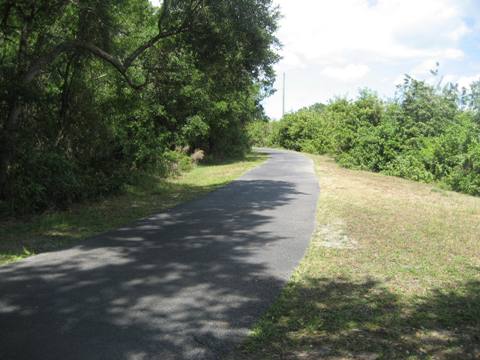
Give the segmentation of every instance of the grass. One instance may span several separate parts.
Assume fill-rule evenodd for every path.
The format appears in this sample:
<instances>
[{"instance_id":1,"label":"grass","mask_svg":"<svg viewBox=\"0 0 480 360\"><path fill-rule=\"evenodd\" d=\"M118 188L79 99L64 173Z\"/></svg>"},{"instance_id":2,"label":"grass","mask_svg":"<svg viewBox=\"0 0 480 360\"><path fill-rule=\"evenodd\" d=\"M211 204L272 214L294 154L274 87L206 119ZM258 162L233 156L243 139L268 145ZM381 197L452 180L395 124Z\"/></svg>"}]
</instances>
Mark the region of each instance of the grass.
<instances>
[{"instance_id":1,"label":"grass","mask_svg":"<svg viewBox=\"0 0 480 360\"><path fill-rule=\"evenodd\" d=\"M191 171L180 176L166 179L147 175L135 186L129 186L123 195L108 198L98 202L81 204L73 207L68 211L46 213L28 219L4 221L0 222L0 264L11 262L36 254L66 247L88 237L120 226L159 211L200 196L230 182L266 159L265 155L255 153L247 156L244 160L227 162L216 164L199 165Z\"/></svg>"},{"instance_id":2,"label":"grass","mask_svg":"<svg viewBox=\"0 0 480 360\"><path fill-rule=\"evenodd\" d=\"M320 182L321 192L318 208L318 226L306 256L278 300L258 324L235 358L243 359L480 359L480 198L473 197L443 190L433 186L368 172L348 170L340 167L327 157L312 156Z\"/></svg>"}]
</instances>

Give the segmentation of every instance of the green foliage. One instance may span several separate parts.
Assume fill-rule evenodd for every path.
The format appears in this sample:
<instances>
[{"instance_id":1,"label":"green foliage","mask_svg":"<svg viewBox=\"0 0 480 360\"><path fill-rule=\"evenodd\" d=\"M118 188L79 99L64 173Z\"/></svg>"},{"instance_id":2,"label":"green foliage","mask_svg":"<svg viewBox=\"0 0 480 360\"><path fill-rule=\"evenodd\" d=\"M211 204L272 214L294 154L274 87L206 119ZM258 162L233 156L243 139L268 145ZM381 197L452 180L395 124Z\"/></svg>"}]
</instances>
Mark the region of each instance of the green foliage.
<instances>
[{"instance_id":1,"label":"green foliage","mask_svg":"<svg viewBox=\"0 0 480 360\"><path fill-rule=\"evenodd\" d=\"M260 120L250 122L247 126L247 133L250 144L262 147L271 145L270 140L271 142L271 137L272 123L266 121Z\"/></svg>"},{"instance_id":2,"label":"green foliage","mask_svg":"<svg viewBox=\"0 0 480 360\"><path fill-rule=\"evenodd\" d=\"M339 163L346 167L374 171L424 182L442 182L454 190L476 195L480 194L480 131L479 114L480 94L478 83L473 83L471 90L460 92L455 85L449 84L435 87L407 76L403 84L399 86L396 99L384 102L374 93L368 90L362 90L356 100L336 99L326 105L315 105L284 116L280 121L260 125L264 127L255 131L260 134L271 126L278 130L271 138L274 144L289 149L319 154L328 153L334 156Z\"/></svg>"},{"instance_id":3,"label":"green foliage","mask_svg":"<svg viewBox=\"0 0 480 360\"><path fill-rule=\"evenodd\" d=\"M385 174L402 177L417 181L429 182L434 180L433 175L425 168L425 164L421 160L417 154L414 153L410 154L402 154L397 157L391 162L387 166L384 171Z\"/></svg>"},{"instance_id":4,"label":"green foliage","mask_svg":"<svg viewBox=\"0 0 480 360\"><path fill-rule=\"evenodd\" d=\"M453 170L446 179L446 183L450 185L454 189L470 194L480 196L480 144L476 143L469 148L466 154L461 157L459 164L455 166Z\"/></svg>"},{"instance_id":5,"label":"green foliage","mask_svg":"<svg viewBox=\"0 0 480 360\"><path fill-rule=\"evenodd\" d=\"M69 205L74 202L118 192L136 176L146 171L166 175L191 168L190 154L171 151L177 148L201 149L210 157L242 156L250 148L245 129L252 120L264 116L260 100L271 92L274 75L272 66L277 60L278 42L274 35L279 15L271 0L217 1L180 0L163 2L163 6L155 9L148 0L90 0L75 2L64 0L47 0L39 2L6 0L0 3L0 127L0 207L11 214L25 213ZM148 48L129 64L129 56L146 43ZM159 33L162 40L149 43ZM29 81L25 74L34 74Z\"/></svg>"},{"instance_id":6,"label":"green foliage","mask_svg":"<svg viewBox=\"0 0 480 360\"><path fill-rule=\"evenodd\" d=\"M181 151L168 151L164 153L164 165L168 173L172 173L173 174L178 175L184 172L192 170L194 165L191 159L188 155Z\"/></svg>"},{"instance_id":7,"label":"green foliage","mask_svg":"<svg viewBox=\"0 0 480 360\"><path fill-rule=\"evenodd\" d=\"M15 211L17 208L33 211L45 209L51 202L55 202L57 206L64 207L77 200L82 196L80 182L76 175L75 165L64 158L61 154L50 152L51 153L32 154L16 166L12 171L17 181L11 185L10 191L16 194L16 200L10 205Z\"/></svg>"},{"instance_id":8,"label":"green foliage","mask_svg":"<svg viewBox=\"0 0 480 360\"><path fill-rule=\"evenodd\" d=\"M182 127L181 132L181 136L185 141L188 144L195 148L200 147L204 144L206 139L208 139L209 132L210 128L209 126L200 115L195 115L186 119L186 124Z\"/></svg>"},{"instance_id":9,"label":"green foliage","mask_svg":"<svg viewBox=\"0 0 480 360\"><path fill-rule=\"evenodd\" d=\"M280 123L276 121L258 120L249 123L247 128L247 132L250 144L253 146L263 147L264 146L272 147L279 146L279 137Z\"/></svg>"}]
</instances>

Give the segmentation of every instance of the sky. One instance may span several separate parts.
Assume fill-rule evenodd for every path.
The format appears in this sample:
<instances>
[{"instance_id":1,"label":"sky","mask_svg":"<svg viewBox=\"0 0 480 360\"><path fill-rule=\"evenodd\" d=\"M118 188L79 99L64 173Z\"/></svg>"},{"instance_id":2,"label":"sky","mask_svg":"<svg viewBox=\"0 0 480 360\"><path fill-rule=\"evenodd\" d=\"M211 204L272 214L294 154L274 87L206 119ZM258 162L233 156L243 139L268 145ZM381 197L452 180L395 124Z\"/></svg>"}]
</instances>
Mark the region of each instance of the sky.
<instances>
[{"instance_id":1,"label":"sky","mask_svg":"<svg viewBox=\"0 0 480 360\"><path fill-rule=\"evenodd\" d=\"M273 0L280 8L282 17L277 35L283 46L280 52L282 59L275 67L277 74L276 93L263 102L267 115L273 118L282 117L282 73L286 73L286 111L291 111L319 102L326 102L336 96L356 97L359 89L368 87L384 97L393 97L396 86L407 73L417 78L432 81L430 72L439 62L439 73L444 82L455 82L467 87L471 82L480 78L480 0Z\"/></svg>"}]
</instances>

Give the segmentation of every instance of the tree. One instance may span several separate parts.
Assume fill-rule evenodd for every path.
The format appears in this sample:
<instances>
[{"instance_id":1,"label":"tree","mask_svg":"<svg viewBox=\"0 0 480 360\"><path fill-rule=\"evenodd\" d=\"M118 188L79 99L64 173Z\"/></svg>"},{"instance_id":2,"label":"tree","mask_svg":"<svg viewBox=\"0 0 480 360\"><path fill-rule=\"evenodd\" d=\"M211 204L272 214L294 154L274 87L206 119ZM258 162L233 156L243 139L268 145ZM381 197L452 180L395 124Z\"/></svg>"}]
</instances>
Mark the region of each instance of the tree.
<instances>
[{"instance_id":1,"label":"tree","mask_svg":"<svg viewBox=\"0 0 480 360\"><path fill-rule=\"evenodd\" d=\"M271 92L273 77L272 64L277 60L275 31L279 13L270 0L166 0L156 9L146 0L47 0L39 2L30 0L0 0L0 200L19 198L18 191L26 190L23 198L42 198L48 202L47 193L53 188L75 189L78 195L103 193L119 188L125 180L119 172L141 171L160 164L164 153L182 144L201 147L212 153L240 153L246 148L245 124L261 114L260 98ZM65 181L53 184L44 179L54 169L59 170L55 163L63 163Z\"/></svg>"},{"instance_id":2,"label":"tree","mask_svg":"<svg viewBox=\"0 0 480 360\"><path fill-rule=\"evenodd\" d=\"M164 1L158 12L158 32L126 55L122 57L111 45L111 31L114 26L112 12L116 2L112 1L84 0L76 2L61 0L44 1L39 3L26 0L18 1L7 0L1 8L2 18L1 28L2 43L12 42L7 46L11 50L16 47L16 63L11 65L10 74L17 85L6 88L5 101L8 115L2 125L0 160L0 193L3 195L9 163L15 146L15 133L19 117L25 104L26 90L32 81L36 79L42 71L62 54L67 53L74 57L80 52L87 52L114 67L124 78L129 85L139 89L142 85L136 83L130 78L128 71L142 54L161 40L191 30L195 15L203 1L195 0L182 2ZM55 26L63 21L73 13L78 23L78 27L62 34L55 31ZM48 21L52 24L46 33L45 25ZM179 12L183 18L179 19Z\"/></svg>"}]
</instances>

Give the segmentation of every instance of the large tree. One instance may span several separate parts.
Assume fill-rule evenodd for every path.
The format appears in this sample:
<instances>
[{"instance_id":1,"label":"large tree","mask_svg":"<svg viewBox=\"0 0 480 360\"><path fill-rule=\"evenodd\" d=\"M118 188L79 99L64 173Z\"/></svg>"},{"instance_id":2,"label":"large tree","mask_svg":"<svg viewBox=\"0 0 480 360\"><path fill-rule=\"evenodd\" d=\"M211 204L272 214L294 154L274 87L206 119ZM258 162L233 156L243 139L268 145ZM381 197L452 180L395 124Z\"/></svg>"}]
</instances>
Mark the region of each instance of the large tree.
<instances>
[{"instance_id":1,"label":"large tree","mask_svg":"<svg viewBox=\"0 0 480 360\"><path fill-rule=\"evenodd\" d=\"M157 9L145 0L0 0L0 195L4 197L13 165L21 163L30 146L44 152L48 147L63 145L62 152L82 157L79 138L93 135L91 127L100 122L110 126L97 141L106 148L112 147L108 157L118 157L119 146L110 147L113 141L139 142L131 140L132 136L139 136L148 143L153 144L166 137L173 140L202 122L209 128L202 141L218 149L229 128L240 129L245 121L259 108L260 95L270 92L273 77L272 64L277 60L275 32L278 13L270 0L164 0ZM190 134L193 142L200 142L199 138ZM87 124L84 119L90 116L92 120ZM120 120L124 130L118 128ZM124 142L120 147L130 146Z\"/></svg>"},{"instance_id":2,"label":"large tree","mask_svg":"<svg viewBox=\"0 0 480 360\"><path fill-rule=\"evenodd\" d=\"M5 49L3 56L7 57L8 52L15 52L13 58L15 62L11 64L6 75L10 77L11 83L5 90L5 105L8 114L2 124L2 135L0 139L2 146L0 153L0 192L3 193L9 163L14 151L17 124L25 103L24 99L31 82L37 78L39 74L62 54L67 52L70 56L86 52L112 65L125 79L130 86L137 88L141 87L130 78L128 71L142 54L161 40L192 29L192 25L196 14L203 2L202 0L179 1L165 0L157 14L158 31L127 54L122 47L112 46L113 35L117 35L121 29L115 21L115 12L118 2L110 0L81 0L77 1L61 0L34 1L30 0L6 0L2 5L1 41ZM69 20L77 26L69 26Z\"/></svg>"}]
</instances>

